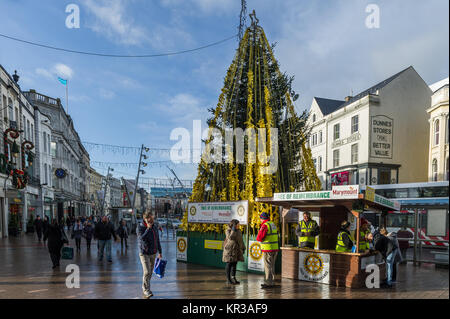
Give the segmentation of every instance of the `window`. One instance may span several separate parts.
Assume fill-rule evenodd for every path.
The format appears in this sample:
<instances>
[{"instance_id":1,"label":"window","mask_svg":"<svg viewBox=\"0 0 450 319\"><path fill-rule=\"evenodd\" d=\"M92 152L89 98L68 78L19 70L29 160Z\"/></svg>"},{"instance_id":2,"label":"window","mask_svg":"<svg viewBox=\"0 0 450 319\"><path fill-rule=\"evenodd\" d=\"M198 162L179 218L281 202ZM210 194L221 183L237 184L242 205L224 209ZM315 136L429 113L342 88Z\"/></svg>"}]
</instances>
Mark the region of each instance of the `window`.
<instances>
[{"instance_id":1,"label":"window","mask_svg":"<svg viewBox=\"0 0 450 319\"><path fill-rule=\"evenodd\" d=\"M449 157L447 157L446 162L446 180L449 181Z\"/></svg>"},{"instance_id":2,"label":"window","mask_svg":"<svg viewBox=\"0 0 450 319\"><path fill-rule=\"evenodd\" d=\"M44 183L48 184L48 173L47 164L44 164L44 173L45 177L44 179Z\"/></svg>"},{"instance_id":3,"label":"window","mask_svg":"<svg viewBox=\"0 0 450 319\"><path fill-rule=\"evenodd\" d=\"M439 120L436 120L434 126L434 145L439 145Z\"/></svg>"},{"instance_id":4,"label":"window","mask_svg":"<svg viewBox=\"0 0 450 319\"><path fill-rule=\"evenodd\" d=\"M47 135L44 131L43 134L43 139L44 149L44 153L47 153Z\"/></svg>"},{"instance_id":5,"label":"window","mask_svg":"<svg viewBox=\"0 0 450 319\"><path fill-rule=\"evenodd\" d=\"M334 138L332 139L336 140L339 139L340 135L340 124L335 124L334 127Z\"/></svg>"},{"instance_id":6,"label":"window","mask_svg":"<svg viewBox=\"0 0 450 319\"><path fill-rule=\"evenodd\" d=\"M315 158L313 158L313 161L316 172L317 170L317 159Z\"/></svg>"},{"instance_id":7,"label":"window","mask_svg":"<svg viewBox=\"0 0 450 319\"><path fill-rule=\"evenodd\" d=\"M319 144L321 144L323 140L322 135L322 131L319 131Z\"/></svg>"},{"instance_id":8,"label":"window","mask_svg":"<svg viewBox=\"0 0 450 319\"><path fill-rule=\"evenodd\" d=\"M437 159L433 159L432 164L432 181L437 181L438 179L438 166Z\"/></svg>"},{"instance_id":9,"label":"window","mask_svg":"<svg viewBox=\"0 0 450 319\"><path fill-rule=\"evenodd\" d=\"M313 114L312 118L313 120L313 124L316 120L316 114Z\"/></svg>"},{"instance_id":10,"label":"window","mask_svg":"<svg viewBox=\"0 0 450 319\"><path fill-rule=\"evenodd\" d=\"M34 126L35 125L31 124L31 140L34 144Z\"/></svg>"},{"instance_id":11,"label":"window","mask_svg":"<svg viewBox=\"0 0 450 319\"><path fill-rule=\"evenodd\" d=\"M56 142L52 142L50 143L51 149L51 155L55 157L57 156L56 149Z\"/></svg>"},{"instance_id":12,"label":"window","mask_svg":"<svg viewBox=\"0 0 450 319\"><path fill-rule=\"evenodd\" d=\"M320 155L318 158L318 172L321 172L322 170L322 158Z\"/></svg>"},{"instance_id":13,"label":"window","mask_svg":"<svg viewBox=\"0 0 450 319\"><path fill-rule=\"evenodd\" d=\"M333 168L335 168L339 166L339 150L334 150L333 153Z\"/></svg>"},{"instance_id":14,"label":"window","mask_svg":"<svg viewBox=\"0 0 450 319\"><path fill-rule=\"evenodd\" d=\"M358 132L359 128L358 125L359 127L359 116L357 115L351 118L351 132L352 134L356 132Z\"/></svg>"},{"instance_id":15,"label":"window","mask_svg":"<svg viewBox=\"0 0 450 319\"><path fill-rule=\"evenodd\" d=\"M445 135L446 139L446 144L449 144L449 116L447 116L446 125Z\"/></svg>"},{"instance_id":16,"label":"window","mask_svg":"<svg viewBox=\"0 0 450 319\"><path fill-rule=\"evenodd\" d=\"M313 146L317 145L317 133L314 133L312 137L312 146Z\"/></svg>"},{"instance_id":17,"label":"window","mask_svg":"<svg viewBox=\"0 0 450 319\"><path fill-rule=\"evenodd\" d=\"M27 140L27 136L26 133L27 135L26 128L26 122L25 115L23 115L22 122L22 130L23 130L25 135L25 139ZM19 123L18 124L19 126Z\"/></svg>"},{"instance_id":18,"label":"window","mask_svg":"<svg viewBox=\"0 0 450 319\"><path fill-rule=\"evenodd\" d=\"M351 147L351 161L352 165L353 163L357 163L358 161L358 144L353 144Z\"/></svg>"},{"instance_id":19,"label":"window","mask_svg":"<svg viewBox=\"0 0 450 319\"><path fill-rule=\"evenodd\" d=\"M9 116L9 120L12 121L14 121L13 104L13 103L11 99L9 97L8 102Z\"/></svg>"}]
</instances>

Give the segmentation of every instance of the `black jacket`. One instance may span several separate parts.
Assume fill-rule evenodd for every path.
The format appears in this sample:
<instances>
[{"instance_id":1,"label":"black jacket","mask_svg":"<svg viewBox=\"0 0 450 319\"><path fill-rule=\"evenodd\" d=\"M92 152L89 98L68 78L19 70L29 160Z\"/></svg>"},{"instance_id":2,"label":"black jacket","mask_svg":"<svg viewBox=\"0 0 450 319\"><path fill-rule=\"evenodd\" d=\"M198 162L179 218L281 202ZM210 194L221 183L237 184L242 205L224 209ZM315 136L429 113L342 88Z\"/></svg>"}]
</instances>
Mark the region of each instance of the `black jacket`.
<instances>
[{"instance_id":1,"label":"black jacket","mask_svg":"<svg viewBox=\"0 0 450 319\"><path fill-rule=\"evenodd\" d=\"M68 243L67 237L65 234L63 228L58 225L52 225L50 224L47 229L47 230L44 234L44 240L48 240L48 246L49 252L54 253L59 252L65 243Z\"/></svg>"},{"instance_id":2,"label":"black jacket","mask_svg":"<svg viewBox=\"0 0 450 319\"><path fill-rule=\"evenodd\" d=\"M36 232L41 232L43 228L43 221L40 219L35 219L33 225L34 223L34 225Z\"/></svg>"},{"instance_id":3,"label":"black jacket","mask_svg":"<svg viewBox=\"0 0 450 319\"><path fill-rule=\"evenodd\" d=\"M152 228L148 228L142 223L140 223L137 228L137 235L140 249L140 253L146 255L152 255L158 253L156 252L162 253L159 237L158 227L154 224Z\"/></svg>"},{"instance_id":4,"label":"black jacket","mask_svg":"<svg viewBox=\"0 0 450 319\"><path fill-rule=\"evenodd\" d=\"M112 235L116 241L117 237L115 233L113 225L109 222L105 223L104 222L100 222L96 224L94 233L94 237L98 240L110 240Z\"/></svg>"},{"instance_id":5,"label":"black jacket","mask_svg":"<svg viewBox=\"0 0 450 319\"><path fill-rule=\"evenodd\" d=\"M387 257L396 247L395 243L386 236L382 235L378 230L373 233L373 245L375 250L379 251L382 255L385 260Z\"/></svg>"}]
</instances>

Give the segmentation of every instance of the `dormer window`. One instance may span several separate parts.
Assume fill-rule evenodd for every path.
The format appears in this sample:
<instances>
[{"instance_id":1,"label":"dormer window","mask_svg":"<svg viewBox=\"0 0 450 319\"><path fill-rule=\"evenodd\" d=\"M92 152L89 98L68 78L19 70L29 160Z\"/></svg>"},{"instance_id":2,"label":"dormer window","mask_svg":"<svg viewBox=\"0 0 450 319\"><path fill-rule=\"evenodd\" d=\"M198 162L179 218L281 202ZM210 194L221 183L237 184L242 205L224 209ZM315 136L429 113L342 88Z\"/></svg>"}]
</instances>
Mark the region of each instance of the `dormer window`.
<instances>
[{"instance_id":1,"label":"dormer window","mask_svg":"<svg viewBox=\"0 0 450 319\"><path fill-rule=\"evenodd\" d=\"M313 114L312 118L313 124L316 120L316 114Z\"/></svg>"}]
</instances>

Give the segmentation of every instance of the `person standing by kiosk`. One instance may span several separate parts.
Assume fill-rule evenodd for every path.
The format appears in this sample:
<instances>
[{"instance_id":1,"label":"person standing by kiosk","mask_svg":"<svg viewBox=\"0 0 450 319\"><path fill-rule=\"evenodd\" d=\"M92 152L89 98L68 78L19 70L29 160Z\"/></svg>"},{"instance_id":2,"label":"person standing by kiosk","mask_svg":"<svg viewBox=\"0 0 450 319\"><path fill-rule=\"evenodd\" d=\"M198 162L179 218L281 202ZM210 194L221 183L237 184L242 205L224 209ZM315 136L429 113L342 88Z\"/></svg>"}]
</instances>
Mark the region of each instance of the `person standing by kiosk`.
<instances>
[{"instance_id":1,"label":"person standing by kiosk","mask_svg":"<svg viewBox=\"0 0 450 319\"><path fill-rule=\"evenodd\" d=\"M303 212L303 220L300 221L296 229L296 234L299 238L299 248L308 248L315 249L315 237L320 234L320 229L316 221L311 219L311 215L310 212Z\"/></svg>"},{"instance_id":2,"label":"person standing by kiosk","mask_svg":"<svg viewBox=\"0 0 450 319\"><path fill-rule=\"evenodd\" d=\"M350 226L351 226L350 222L344 220L341 224L341 228L339 234L338 232L336 247L336 252L351 252L354 244L353 245L353 240L349 231Z\"/></svg>"},{"instance_id":3,"label":"person standing by kiosk","mask_svg":"<svg viewBox=\"0 0 450 319\"><path fill-rule=\"evenodd\" d=\"M275 264L279 249L278 237L278 233L276 225L270 221L270 216L266 213L260 214L261 226L257 236L257 241L261 242L261 251L263 252L264 260L265 278L265 282L261 286L262 289L270 288L274 287L275 268Z\"/></svg>"}]
</instances>

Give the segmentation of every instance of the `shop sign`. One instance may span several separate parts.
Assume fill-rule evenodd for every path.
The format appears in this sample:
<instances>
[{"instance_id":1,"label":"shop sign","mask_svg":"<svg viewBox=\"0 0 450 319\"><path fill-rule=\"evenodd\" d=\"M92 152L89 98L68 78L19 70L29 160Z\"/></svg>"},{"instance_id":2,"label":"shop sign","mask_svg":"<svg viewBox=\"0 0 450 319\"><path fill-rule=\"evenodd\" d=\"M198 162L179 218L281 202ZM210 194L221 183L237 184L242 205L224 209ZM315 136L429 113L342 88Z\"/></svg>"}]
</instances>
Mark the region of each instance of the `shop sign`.
<instances>
[{"instance_id":1,"label":"shop sign","mask_svg":"<svg viewBox=\"0 0 450 319\"><path fill-rule=\"evenodd\" d=\"M248 222L248 201L225 202L212 202L190 203L188 205L188 223L208 223L227 224L234 219L239 220L239 223L246 226Z\"/></svg>"},{"instance_id":2,"label":"shop sign","mask_svg":"<svg viewBox=\"0 0 450 319\"><path fill-rule=\"evenodd\" d=\"M299 251L299 279L302 280L322 283L329 284L330 278L329 274L330 262L330 255L328 254L309 252L305 252Z\"/></svg>"},{"instance_id":3,"label":"shop sign","mask_svg":"<svg viewBox=\"0 0 450 319\"><path fill-rule=\"evenodd\" d=\"M387 158L392 159L393 137L393 119L390 118L384 115L371 116L371 123L370 146L370 156L377 158Z\"/></svg>"},{"instance_id":4,"label":"shop sign","mask_svg":"<svg viewBox=\"0 0 450 319\"><path fill-rule=\"evenodd\" d=\"M359 197L359 185L350 185L346 186L336 186L332 187L332 198L335 199L358 199Z\"/></svg>"},{"instance_id":5,"label":"shop sign","mask_svg":"<svg viewBox=\"0 0 450 319\"><path fill-rule=\"evenodd\" d=\"M331 147L332 148L334 148L342 146L346 144L354 142L360 140L361 136L362 135L358 132L357 132L346 138L335 140L337 141L332 142Z\"/></svg>"},{"instance_id":6,"label":"shop sign","mask_svg":"<svg viewBox=\"0 0 450 319\"><path fill-rule=\"evenodd\" d=\"M176 246L177 250L176 255L176 259L182 261L187 261L187 237L177 237L176 240Z\"/></svg>"},{"instance_id":7,"label":"shop sign","mask_svg":"<svg viewBox=\"0 0 450 319\"><path fill-rule=\"evenodd\" d=\"M374 202L375 200L375 189L368 186L367 185L365 192L365 198L366 200Z\"/></svg>"},{"instance_id":8,"label":"shop sign","mask_svg":"<svg viewBox=\"0 0 450 319\"><path fill-rule=\"evenodd\" d=\"M207 249L222 250L223 248L223 241L211 240L205 240L204 243L204 248Z\"/></svg>"},{"instance_id":9,"label":"shop sign","mask_svg":"<svg viewBox=\"0 0 450 319\"><path fill-rule=\"evenodd\" d=\"M388 199L384 197L377 194L375 194L373 203L374 202L385 206L394 210L400 210L400 203L397 201Z\"/></svg>"},{"instance_id":10,"label":"shop sign","mask_svg":"<svg viewBox=\"0 0 450 319\"><path fill-rule=\"evenodd\" d=\"M251 270L255 271L264 272L264 261L263 254L261 250L261 246L260 242L256 241L249 241L248 258L248 269Z\"/></svg>"},{"instance_id":11,"label":"shop sign","mask_svg":"<svg viewBox=\"0 0 450 319\"><path fill-rule=\"evenodd\" d=\"M331 174L331 184L332 186L339 185L348 185L349 183L349 171L342 171L344 172L335 173Z\"/></svg>"}]
</instances>

